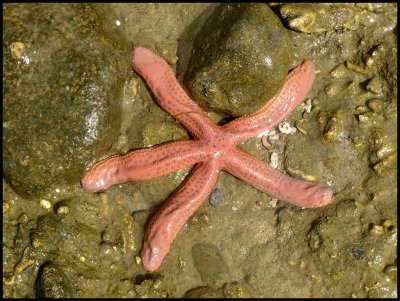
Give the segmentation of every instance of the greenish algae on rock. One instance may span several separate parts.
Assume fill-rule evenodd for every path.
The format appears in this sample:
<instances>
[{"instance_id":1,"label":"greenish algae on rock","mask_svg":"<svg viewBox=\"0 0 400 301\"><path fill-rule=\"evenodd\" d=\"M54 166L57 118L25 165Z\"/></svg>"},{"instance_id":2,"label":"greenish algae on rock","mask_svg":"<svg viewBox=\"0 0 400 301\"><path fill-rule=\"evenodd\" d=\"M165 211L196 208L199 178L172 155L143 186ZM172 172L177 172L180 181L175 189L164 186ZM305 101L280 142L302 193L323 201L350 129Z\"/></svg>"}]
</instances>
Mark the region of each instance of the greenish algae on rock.
<instances>
[{"instance_id":1,"label":"greenish algae on rock","mask_svg":"<svg viewBox=\"0 0 400 301\"><path fill-rule=\"evenodd\" d=\"M267 4L224 4L218 5L201 27L194 41L192 53L188 68L184 78L184 82L194 100L204 108L232 116L239 116L251 113L276 93L282 84L292 63L293 55L293 44L289 31L283 27L279 19Z\"/></svg>"},{"instance_id":2,"label":"greenish algae on rock","mask_svg":"<svg viewBox=\"0 0 400 301\"><path fill-rule=\"evenodd\" d=\"M123 81L127 74L129 63L129 44L116 34L106 30L95 10L89 4L8 4L4 6L3 59L4 106L3 113L4 124L3 145L3 168L5 179L18 193L26 197L33 197L41 194L46 188L56 183L71 183L79 181L86 166L99 154L107 150L116 138L120 125L120 101Z\"/></svg>"}]
</instances>

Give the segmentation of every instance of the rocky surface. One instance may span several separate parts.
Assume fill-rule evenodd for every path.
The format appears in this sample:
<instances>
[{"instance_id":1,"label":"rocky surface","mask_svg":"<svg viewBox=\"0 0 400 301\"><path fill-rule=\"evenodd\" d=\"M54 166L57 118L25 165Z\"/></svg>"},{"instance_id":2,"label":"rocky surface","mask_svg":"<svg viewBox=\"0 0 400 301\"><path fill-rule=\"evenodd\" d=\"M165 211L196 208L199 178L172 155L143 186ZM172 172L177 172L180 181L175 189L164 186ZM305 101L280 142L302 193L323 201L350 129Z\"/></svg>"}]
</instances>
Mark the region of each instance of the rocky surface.
<instances>
[{"instance_id":1,"label":"rocky surface","mask_svg":"<svg viewBox=\"0 0 400 301\"><path fill-rule=\"evenodd\" d=\"M257 4L223 4L216 6L201 27L195 38L188 68L184 78L184 82L191 95L203 108L232 116L240 116L252 113L276 93L281 86L292 64L293 56L293 44L290 33L281 23L279 19L267 4Z\"/></svg>"},{"instance_id":2,"label":"rocky surface","mask_svg":"<svg viewBox=\"0 0 400 301\"><path fill-rule=\"evenodd\" d=\"M122 90L122 85L129 69L129 45L118 32L106 29L100 17L91 6L82 4L30 4L8 4L3 11L4 15L3 50L4 57L3 76L4 90L3 101L3 168L5 180L20 194L26 197L37 197L54 184L78 182L87 164L110 147L115 140L120 126L120 113Z\"/></svg>"},{"instance_id":3,"label":"rocky surface","mask_svg":"<svg viewBox=\"0 0 400 301\"><path fill-rule=\"evenodd\" d=\"M185 178L188 169L149 181L123 183L98 194L83 192L76 181L71 184L55 183L55 187L38 198L28 199L21 196L3 179L3 297L57 296L126 298L143 297L315 297L397 297L397 84L397 4L363 4L270 4L271 8L290 32L294 41L294 66L307 57L316 64L317 76L305 106L301 106L286 119L287 124L269 132L267 150L257 137L241 145L246 151L268 163L272 152L277 155L277 168L297 178L328 183L335 192L332 204L319 209L303 210L275 200L227 174L221 173L216 186L224 195L223 205L214 208L208 201L197 211L177 237L161 267L156 273L147 273L139 264L144 230L148 219ZM149 47L168 61L174 69L184 57L179 54L181 36L210 5L185 3L174 4L126 3L96 6L107 29L120 28L132 43ZM130 149L146 147L171 140L188 138L185 130L156 105L142 80L133 73L123 86L121 129L112 139L118 139L106 154L124 153ZM22 46L15 43L12 54L20 61ZM311 27L294 19L307 20L311 13L315 21ZM218 122L224 115L209 110L208 115ZM223 263L214 265L217 258L223 258ZM103 59L115 60L114 54ZM298 129L288 132L281 128ZM198 262L209 256L209 261Z\"/></svg>"}]
</instances>

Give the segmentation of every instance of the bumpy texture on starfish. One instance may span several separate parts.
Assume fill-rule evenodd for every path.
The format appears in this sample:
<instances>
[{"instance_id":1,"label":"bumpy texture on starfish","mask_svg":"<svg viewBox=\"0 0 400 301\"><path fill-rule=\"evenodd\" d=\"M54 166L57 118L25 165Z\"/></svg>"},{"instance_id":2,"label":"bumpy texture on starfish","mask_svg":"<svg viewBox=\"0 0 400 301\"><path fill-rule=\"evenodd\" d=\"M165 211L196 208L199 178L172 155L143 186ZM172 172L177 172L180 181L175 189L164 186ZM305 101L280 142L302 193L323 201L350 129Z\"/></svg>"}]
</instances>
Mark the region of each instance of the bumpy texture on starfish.
<instances>
[{"instance_id":1,"label":"bumpy texture on starfish","mask_svg":"<svg viewBox=\"0 0 400 301\"><path fill-rule=\"evenodd\" d=\"M136 150L124 155L115 155L94 165L82 179L82 186L85 190L96 191L127 181L147 180L174 172L195 165L187 179L171 196L151 219L148 225L141 254L142 262L145 269L152 271L159 268L171 245L178 233L192 215L207 198L215 185L220 170L225 170L256 188L280 200L302 207L319 207L329 203L332 197L332 190L319 184L298 180L282 174L238 148L238 144L267 130L272 128L282 121L305 97L312 85L314 78L314 66L312 62L305 61L288 75L281 90L262 107L253 114L238 118L222 126L218 126L204 114L200 107L190 99L175 78L173 71L165 61L146 48L134 46L132 60L134 69L147 83L160 106L184 126L192 134L193 140L177 141L146 149Z\"/></svg>"}]
</instances>

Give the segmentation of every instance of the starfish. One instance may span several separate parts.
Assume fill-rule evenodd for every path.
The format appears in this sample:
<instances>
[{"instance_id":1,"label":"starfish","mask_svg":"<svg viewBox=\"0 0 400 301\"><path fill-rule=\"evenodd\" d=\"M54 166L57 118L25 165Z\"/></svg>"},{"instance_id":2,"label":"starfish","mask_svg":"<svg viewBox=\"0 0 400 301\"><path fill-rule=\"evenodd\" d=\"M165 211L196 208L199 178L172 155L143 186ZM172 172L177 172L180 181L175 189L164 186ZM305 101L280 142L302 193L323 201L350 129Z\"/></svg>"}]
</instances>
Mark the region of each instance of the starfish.
<instances>
[{"instance_id":1,"label":"starfish","mask_svg":"<svg viewBox=\"0 0 400 301\"><path fill-rule=\"evenodd\" d=\"M186 93L177 81L171 68L163 59L144 47L137 46L132 49L132 60L133 68L147 83L161 108L168 112L187 129L193 139L189 140L180 140L145 149L134 150L124 155L114 155L93 165L81 181L83 189L91 191L103 190L113 185L127 181L148 180L196 165L190 174L180 186L151 218L148 224L141 253L142 266L150 272L159 268L175 238L190 217L209 196L216 182L220 171L224 170L273 197L297 206L310 208L323 206L331 201L332 191L329 187L292 178L277 171L241 150L237 145L276 126L292 112L296 106L302 102L312 85L315 75L314 63L307 60L289 73L282 87L275 96L253 114L240 117L222 126L216 125Z\"/></svg>"}]
</instances>

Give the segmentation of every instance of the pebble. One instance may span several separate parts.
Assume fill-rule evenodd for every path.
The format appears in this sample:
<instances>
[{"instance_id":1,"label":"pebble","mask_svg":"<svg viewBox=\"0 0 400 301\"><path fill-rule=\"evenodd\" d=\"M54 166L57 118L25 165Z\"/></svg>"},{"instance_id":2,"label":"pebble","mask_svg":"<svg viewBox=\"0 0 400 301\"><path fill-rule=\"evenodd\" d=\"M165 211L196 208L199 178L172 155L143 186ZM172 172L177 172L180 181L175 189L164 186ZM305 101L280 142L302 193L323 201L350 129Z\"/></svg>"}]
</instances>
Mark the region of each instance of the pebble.
<instances>
[{"instance_id":1,"label":"pebble","mask_svg":"<svg viewBox=\"0 0 400 301\"><path fill-rule=\"evenodd\" d=\"M291 127L289 122L285 121L283 122L281 122L278 126L279 131L282 133L287 134L291 134L297 131L298 130L294 127Z\"/></svg>"},{"instance_id":2,"label":"pebble","mask_svg":"<svg viewBox=\"0 0 400 301\"><path fill-rule=\"evenodd\" d=\"M397 277L397 266L395 265L389 265L385 267L384 272L387 275L393 279L396 279Z\"/></svg>"},{"instance_id":3,"label":"pebble","mask_svg":"<svg viewBox=\"0 0 400 301\"><path fill-rule=\"evenodd\" d=\"M3 213L5 213L9 210L10 206L7 202L3 202Z\"/></svg>"},{"instance_id":4,"label":"pebble","mask_svg":"<svg viewBox=\"0 0 400 301\"><path fill-rule=\"evenodd\" d=\"M305 107L305 111L308 113L310 113L312 108L312 103L311 99L306 99L304 109Z\"/></svg>"},{"instance_id":5,"label":"pebble","mask_svg":"<svg viewBox=\"0 0 400 301\"><path fill-rule=\"evenodd\" d=\"M50 209L52 206L51 202L48 201L44 199L40 199L39 203L42 208L46 209Z\"/></svg>"},{"instance_id":6,"label":"pebble","mask_svg":"<svg viewBox=\"0 0 400 301\"><path fill-rule=\"evenodd\" d=\"M64 215L69 214L69 207L65 205L62 205L58 207L57 210L57 214L60 215Z\"/></svg>"},{"instance_id":7,"label":"pebble","mask_svg":"<svg viewBox=\"0 0 400 301\"><path fill-rule=\"evenodd\" d=\"M378 76L374 76L368 83L366 87L367 91L371 92L375 94L381 94L382 92L382 87L381 82Z\"/></svg>"},{"instance_id":8,"label":"pebble","mask_svg":"<svg viewBox=\"0 0 400 301\"><path fill-rule=\"evenodd\" d=\"M13 42L12 44L11 42L10 49L12 58L17 59L21 59L25 56L27 48L25 44L21 42Z\"/></svg>"},{"instance_id":9,"label":"pebble","mask_svg":"<svg viewBox=\"0 0 400 301\"><path fill-rule=\"evenodd\" d=\"M334 68L330 73L330 75L336 78L340 78L344 77L347 73L347 70L343 63Z\"/></svg>"},{"instance_id":10,"label":"pebble","mask_svg":"<svg viewBox=\"0 0 400 301\"><path fill-rule=\"evenodd\" d=\"M278 154L276 152L272 152L270 158L270 163L269 163L272 168L276 169L278 166Z\"/></svg>"},{"instance_id":11,"label":"pebble","mask_svg":"<svg viewBox=\"0 0 400 301\"><path fill-rule=\"evenodd\" d=\"M376 98L368 100L367 105L374 113L377 113L381 111L382 110L384 101L383 100L378 98Z\"/></svg>"},{"instance_id":12,"label":"pebble","mask_svg":"<svg viewBox=\"0 0 400 301\"><path fill-rule=\"evenodd\" d=\"M368 71L362 67L352 63L348 61L346 61L345 64L346 67L350 70L358 73L364 75L368 75Z\"/></svg>"},{"instance_id":13,"label":"pebble","mask_svg":"<svg viewBox=\"0 0 400 301\"><path fill-rule=\"evenodd\" d=\"M223 191L218 188L215 188L211 194L209 198L209 202L212 206L216 208L219 207L224 204L225 200L224 194Z\"/></svg>"}]
</instances>

